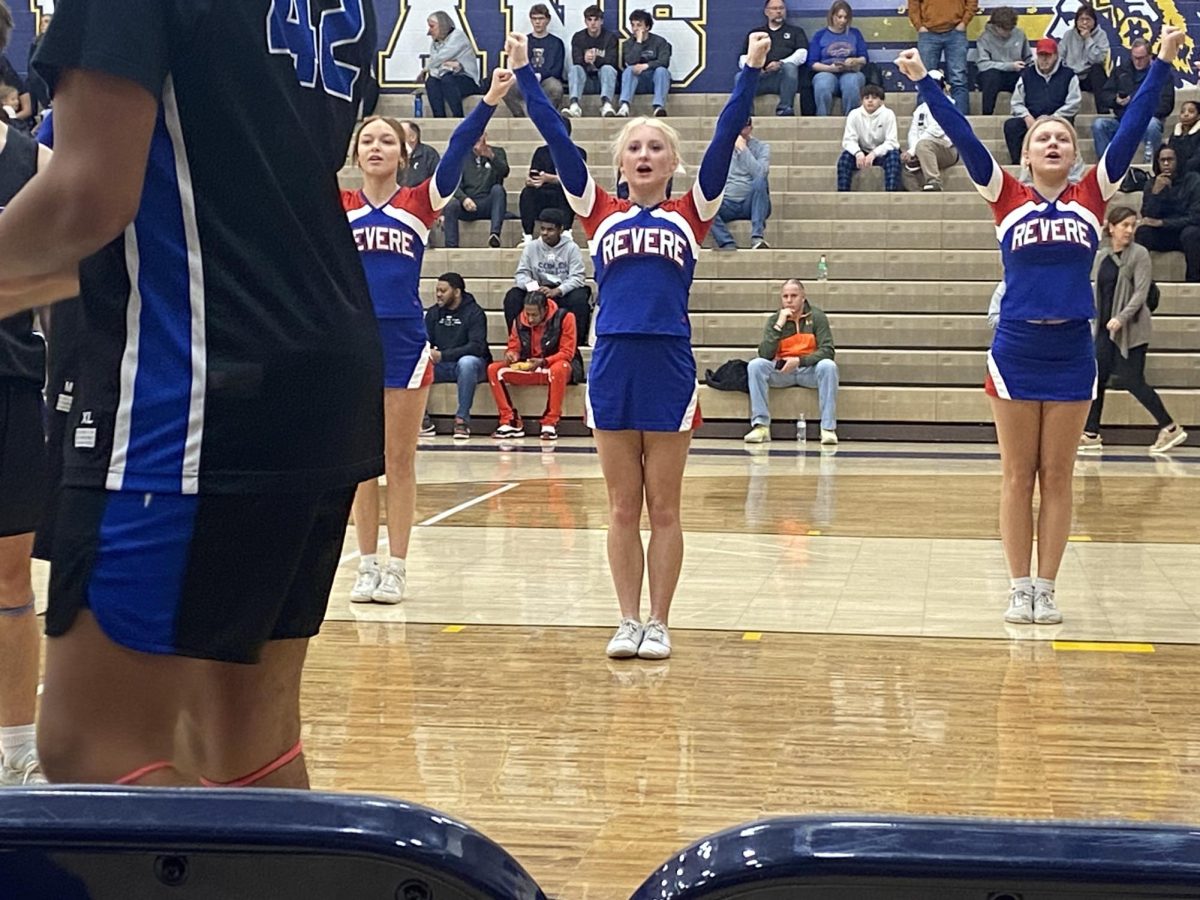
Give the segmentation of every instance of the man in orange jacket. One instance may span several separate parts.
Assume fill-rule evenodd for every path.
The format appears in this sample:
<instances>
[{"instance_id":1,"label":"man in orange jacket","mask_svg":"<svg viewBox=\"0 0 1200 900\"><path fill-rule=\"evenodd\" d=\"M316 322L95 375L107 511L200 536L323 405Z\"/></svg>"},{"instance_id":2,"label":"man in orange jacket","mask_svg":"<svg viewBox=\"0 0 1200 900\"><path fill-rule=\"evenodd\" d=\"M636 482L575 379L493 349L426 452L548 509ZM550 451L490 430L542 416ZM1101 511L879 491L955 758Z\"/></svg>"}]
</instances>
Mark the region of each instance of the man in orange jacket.
<instances>
[{"instance_id":1,"label":"man in orange jacket","mask_svg":"<svg viewBox=\"0 0 1200 900\"><path fill-rule=\"evenodd\" d=\"M541 420L541 440L557 441L557 425L560 420L567 384L583 381L583 364L577 348L576 321L573 313L559 306L542 291L533 291L527 294L523 310L513 324L509 334L504 361L492 363L488 369L488 379L499 413L499 426L492 436L497 439L512 439L525 437L523 421L513 405L508 385L549 385L548 402Z\"/></svg>"},{"instance_id":2,"label":"man in orange jacket","mask_svg":"<svg viewBox=\"0 0 1200 900\"><path fill-rule=\"evenodd\" d=\"M928 70L941 68L945 73L956 108L964 115L970 114L967 75L968 38L966 33L969 23L978 11L978 0L908 0L908 13L911 23L918 33L917 48L923 62ZM940 64L944 55L945 65Z\"/></svg>"}]
</instances>

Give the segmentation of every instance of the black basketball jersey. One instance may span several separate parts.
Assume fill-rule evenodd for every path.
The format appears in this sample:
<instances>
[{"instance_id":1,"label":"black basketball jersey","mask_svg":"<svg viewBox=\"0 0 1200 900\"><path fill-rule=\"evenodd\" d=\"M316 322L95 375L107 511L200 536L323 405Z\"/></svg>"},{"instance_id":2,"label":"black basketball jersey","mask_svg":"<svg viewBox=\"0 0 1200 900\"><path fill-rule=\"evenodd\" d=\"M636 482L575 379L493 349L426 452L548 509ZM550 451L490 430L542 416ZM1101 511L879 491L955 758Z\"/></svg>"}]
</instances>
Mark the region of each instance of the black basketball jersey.
<instances>
[{"instance_id":1,"label":"black basketball jersey","mask_svg":"<svg viewBox=\"0 0 1200 900\"><path fill-rule=\"evenodd\" d=\"M351 484L376 475L382 468L382 354L363 270L340 203L336 174L343 162L376 45L372 0L126 0L118 7L95 0L58 0L54 20L32 63L53 89L65 69L99 70L140 85L160 101L139 211L122 236L81 265L81 292L86 323L79 380L68 429L65 483L116 490L203 493L304 491Z\"/></svg>"},{"instance_id":2,"label":"black basketball jersey","mask_svg":"<svg viewBox=\"0 0 1200 900\"><path fill-rule=\"evenodd\" d=\"M0 319L0 380L16 379L42 386L45 370L45 346L41 336L34 332L34 318L31 310ZM0 155L0 215L13 198L37 172L38 146L28 135L8 127L6 141Z\"/></svg>"}]
</instances>

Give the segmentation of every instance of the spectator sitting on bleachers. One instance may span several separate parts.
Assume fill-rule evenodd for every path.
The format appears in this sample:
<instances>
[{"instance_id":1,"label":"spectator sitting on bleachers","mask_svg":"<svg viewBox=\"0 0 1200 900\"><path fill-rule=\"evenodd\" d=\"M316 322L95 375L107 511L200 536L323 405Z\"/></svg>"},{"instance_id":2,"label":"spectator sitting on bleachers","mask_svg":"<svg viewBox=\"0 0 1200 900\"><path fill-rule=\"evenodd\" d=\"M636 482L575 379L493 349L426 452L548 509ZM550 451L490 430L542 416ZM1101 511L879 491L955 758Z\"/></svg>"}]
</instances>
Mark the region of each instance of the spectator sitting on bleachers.
<instances>
[{"instance_id":1,"label":"spectator sitting on bleachers","mask_svg":"<svg viewBox=\"0 0 1200 900\"><path fill-rule=\"evenodd\" d=\"M967 66L968 47L967 28L978 11L978 0L908 0L908 16L913 27L917 32L917 49L926 68L930 70L941 67L950 86L952 98L958 111L966 117L970 112Z\"/></svg>"},{"instance_id":2,"label":"spectator sitting on bleachers","mask_svg":"<svg viewBox=\"0 0 1200 900\"><path fill-rule=\"evenodd\" d=\"M485 380L487 367L492 360L487 338L486 314L466 288L462 276L454 271L440 275L435 287L436 304L426 311L425 324L434 370L434 383L456 382L457 386L457 407L455 415L456 435L467 433L456 426L470 426L470 413L476 385ZM427 412L420 431L423 436L432 436L436 430Z\"/></svg>"},{"instance_id":3,"label":"spectator sitting on bleachers","mask_svg":"<svg viewBox=\"0 0 1200 900\"><path fill-rule=\"evenodd\" d=\"M766 23L752 30L744 40L738 67L745 65L749 46L749 34L766 33L771 39L771 47L756 90L756 95L777 94L779 98L776 109L777 116L791 116L795 114L796 94L800 92L801 114L814 115L815 107L812 92L812 72L806 65L809 41L803 28L786 22L787 10L785 0L766 0L764 8Z\"/></svg>"},{"instance_id":4,"label":"spectator sitting on bleachers","mask_svg":"<svg viewBox=\"0 0 1200 900\"><path fill-rule=\"evenodd\" d=\"M440 155L436 149L423 143L421 139L422 134L420 126L411 120L401 121L408 151L408 163L399 181L402 187L415 187L432 176L440 160Z\"/></svg>"},{"instance_id":5,"label":"spectator sitting on bleachers","mask_svg":"<svg viewBox=\"0 0 1200 900\"><path fill-rule=\"evenodd\" d=\"M721 205L711 225L711 232L719 249L736 251L737 245L728 229L727 222L750 219L751 223L751 249L770 249L765 237L766 222L772 212L769 190L770 145L752 136L753 122L748 120L736 141Z\"/></svg>"},{"instance_id":6,"label":"spectator sitting on bleachers","mask_svg":"<svg viewBox=\"0 0 1200 900\"><path fill-rule=\"evenodd\" d=\"M1187 100L1181 106L1178 120L1167 143L1177 153L1177 167L1180 172L1200 174L1200 102L1193 100Z\"/></svg>"},{"instance_id":7,"label":"spectator sitting on bleachers","mask_svg":"<svg viewBox=\"0 0 1200 900\"><path fill-rule=\"evenodd\" d=\"M561 108L563 97L563 79L566 68L566 52L562 40L549 31L550 10L544 3L537 3L530 8L529 15L532 32L527 37L530 66L536 75L544 92L556 109ZM525 117L526 113L520 88L515 83L503 100L514 117Z\"/></svg>"},{"instance_id":8,"label":"spectator sitting on bleachers","mask_svg":"<svg viewBox=\"0 0 1200 900\"><path fill-rule=\"evenodd\" d=\"M490 218L489 246L496 248L500 246L500 233L507 211L507 197L503 182L510 172L505 149L489 145L486 131L474 145L472 155L464 163L461 182L452 199L443 210L444 235L447 248L459 248L459 219L474 220Z\"/></svg>"},{"instance_id":9,"label":"spectator sitting on bleachers","mask_svg":"<svg viewBox=\"0 0 1200 900\"><path fill-rule=\"evenodd\" d=\"M584 9L585 28L573 34L571 45L571 65L568 71L569 104L563 111L565 115L572 117L583 116L579 100L584 93L599 93L602 102L601 117L610 117L616 114L613 102L616 96L619 73L619 39L617 34L605 28L603 11L595 4Z\"/></svg>"},{"instance_id":10,"label":"spectator sitting on bleachers","mask_svg":"<svg viewBox=\"0 0 1200 900\"><path fill-rule=\"evenodd\" d=\"M863 70L868 61L868 48L862 33L852 26L853 11L847 0L834 0L827 14L827 26L814 34L808 49L808 64L813 74L813 89L817 116L832 115L833 96L841 96L843 116L858 107L866 80Z\"/></svg>"},{"instance_id":11,"label":"spectator sitting on bleachers","mask_svg":"<svg viewBox=\"0 0 1200 900\"><path fill-rule=\"evenodd\" d=\"M1154 178L1144 189L1141 211L1141 221L1135 236L1136 242L1153 251L1183 251L1186 262L1185 280L1193 283L1200 282L1200 174L1179 172L1176 151L1169 146L1160 146L1155 154L1153 164Z\"/></svg>"},{"instance_id":12,"label":"spectator sitting on bleachers","mask_svg":"<svg viewBox=\"0 0 1200 900\"><path fill-rule=\"evenodd\" d=\"M425 68L420 75L428 95L430 110L434 117L445 117L447 104L453 117L463 118L463 97L481 94L479 61L471 42L462 31L457 29L448 13L437 10L427 18L428 32L431 42Z\"/></svg>"},{"instance_id":13,"label":"spectator sitting on bleachers","mask_svg":"<svg viewBox=\"0 0 1200 900\"><path fill-rule=\"evenodd\" d=\"M1035 66L1023 68L1012 96L1012 116L1004 122L1004 136L1012 164L1020 165L1025 135L1038 117L1052 115L1064 118L1072 123L1079 110L1081 97L1077 77L1073 71L1063 65L1059 59L1057 42L1053 38L1043 37L1036 43Z\"/></svg>"},{"instance_id":14,"label":"spectator sitting on bleachers","mask_svg":"<svg viewBox=\"0 0 1200 900\"><path fill-rule=\"evenodd\" d=\"M1061 37L1060 53L1064 65L1073 70L1078 77L1081 91L1092 93L1095 99L1097 113L1103 114L1111 111L1110 107L1105 106L1101 94L1107 79L1106 65L1110 50L1109 38L1104 30L1099 27L1095 9L1086 1L1075 10L1074 26Z\"/></svg>"},{"instance_id":15,"label":"spectator sitting on bleachers","mask_svg":"<svg viewBox=\"0 0 1200 900\"><path fill-rule=\"evenodd\" d=\"M587 345L591 319L591 290L585 283L585 270L582 254L569 232L565 233L566 217L558 208L548 208L541 216L539 239L524 246L515 276L515 286L506 293L503 304L506 326L511 329L530 293L539 292L556 301L558 305L575 315L580 343Z\"/></svg>"},{"instance_id":16,"label":"spectator sitting on bleachers","mask_svg":"<svg viewBox=\"0 0 1200 900\"><path fill-rule=\"evenodd\" d=\"M797 279L788 279L781 289L781 309L769 317L755 358L749 362L747 372L749 384L752 428L744 437L745 443L763 443L770 440L769 388L802 387L817 390L821 416L821 444L837 445L837 425L836 408L839 379L834 342L826 314L807 300L804 285Z\"/></svg>"},{"instance_id":17,"label":"spectator sitting on bleachers","mask_svg":"<svg viewBox=\"0 0 1200 900\"><path fill-rule=\"evenodd\" d=\"M1097 98L1097 104L1112 109L1114 115L1095 118L1092 126L1092 134L1097 158L1103 155L1117 130L1119 121L1150 69L1151 61L1151 48L1146 40L1139 38L1130 43L1129 63L1121 62L1113 69L1101 93ZM1145 146L1144 162L1150 162L1161 141L1166 120L1174 109L1175 101L1175 89L1172 81L1168 81L1161 94L1154 114L1145 132Z\"/></svg>"},{"instance_id":18,"label":"spectator sitting on bleachers","mask_svg":"<svg viewBox=\"0 0 1200 900\"><path fill-rule=\"evenodd\" d=\"M575 316L539 291L532 291L526 296L522 311L510 328L504 362L493 362L488 368L488 379L499 414L499 425L492 437L503 440L524 437L524 423L508 391L508 385L549 385L548 400L541 422L541 440L557 440L557 425L561 417L567 384L583 381L583 363L577 345Z\"/></svg>"},{"instance_id":19,"label":"spectator sitting on bleachers","mask_svg":"<svg viewBox=\"0 0 1200 900\"><path fill-rule=\"evenodd\" d=\"M842 142L843 150L837 161L837 190L841 192L850 191L853 175L874 165L884 168L885 190L900 191L902 165L899 147L897 122L894 112L884 105L884 91L876 85L867 85L863 90L861 107L851 111L847 118Z\"/></svg>"},{"instance_id":20,"label":"spectator sitting on bleachers","mask_svg":"<svg viewBox=\"0 0 1200 900\"><path fill-rule=\"evenodd\" d=\"M1017 15L1011 7L1001 6L992 10L988 24L978 39L976 46L978 53L978 81L982 99L982 112L985 116L994 114L999 93L1013 93L1023 70L1033 64L1033 54L1026 35L1017 25Z\"/></svg>"},{"instance_id":21,"label":"spectator sitting on bleachers","mask_svg":"<svg viewBox=\"0 0 1200 900\"><path fill-rule=\"evenodd\" d=\"M654 20L650 13L638 8L629 17L631 37L625 41L623 52L624 67L618 116L627 117L630 113L630 104L635 94L653 92L653 115L661 117L667 115L666 100L671 84L671 74L669 68L673 47L665 38L651 33Z\"/></svg>"},{"instance_id":22,"label":"spectator sitting on bleachers","mask_svg":"<svg viewBox=\"0 0 1200 900\"><path fill-rule=\"evenodd\" d=\"M901 159L904 164L903 177L906 188L911 191L943 191L942 173L958 161L958 154L949 138L933 117L926 103L922 103L914 111L908 135L908 148L902 155ZM942 83L944 92L950 92L940 71L933 70L928 73L934 80Z\"/></svg>"},{"instance_id":23,"label":"spectator sitting on bleachers","mask_svg":"<svg viewBox=\"0 0 1200 900\"><path fill-rule=\"evenodd\" d=\"M523 233L523 245L533 241L535 223L539 221L543 211L551 208L561 210L565 217L565 226L569 229L573 224L574 216L562 187L548 146L542 145L534 151L525 185L519 196L519 207ZM586 161L588 151L576 145L581 157ZM570 119L566 119L564 123L569 135L572 129Z\"/></svg>"}]
</instances>

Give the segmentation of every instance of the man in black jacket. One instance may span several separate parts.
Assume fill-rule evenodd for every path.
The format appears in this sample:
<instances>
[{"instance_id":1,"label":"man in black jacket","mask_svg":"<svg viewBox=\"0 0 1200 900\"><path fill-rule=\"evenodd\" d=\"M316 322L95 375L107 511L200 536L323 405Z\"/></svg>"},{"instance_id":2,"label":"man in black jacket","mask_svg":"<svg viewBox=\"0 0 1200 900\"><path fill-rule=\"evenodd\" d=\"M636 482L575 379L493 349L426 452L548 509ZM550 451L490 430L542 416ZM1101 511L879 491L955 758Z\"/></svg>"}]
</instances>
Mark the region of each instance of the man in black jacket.
<instances>
[{"instance_id":1,"label":"man in black jacket","mask_svg":"<svg viewBox=\"0 0 1200 900\"><path fill-rule=\"evenodd\" d=\"M574 33L571 43L571 65L568 71L569 93L569 105L563 110L563 114L573 118L582 116L579 99L585 92L599 92L602 102L601 117L613 117L616 111L613 104L616 94L620 60L618 35L604 27L604 14L598 5L591 5L584 10L585 29Z\"/></svg>"},{"instance_id":2,"label":"man in black jacket","mask_svg":"<svg viewBox=\"0 0 1200 900\"><path fill-rule=\"evenodd\" d=\"M440 160L440 155L436 149L422 142L422 133L419 125L411 120L401 121L408 151L408 163L400 178L400 186L405 187L415 187L433 176L435 170Z\"/></svg>"},{"instance_id":3,"label":"man in black jacket","mask_svg":"<svg viewBox=\"0 0 1200 900\"><path fill-rule=\"evenodd\" d=\"M1149 71L1152 56L1149 44L1143 39L1136 39L1131 44L1128 64L1121 62L1113 70L1097 99L1097 106L1113 108L1113 117L1099 117L1093 122L1092 131L1097 158L1101 158L1117 130L1119 120ZM1155 112L1145 133L1145 162L1150 162L1161 141L1165 122L1175 106L1175 90L1173 82L1169 80L1162 92Z\"/></svg>"},{"instance_id":4,"label":"man in black jacket","mask_svg":"<svg viewBox=\"0 0 1200 900\"><path fill-rule=\"evenodd\" d=\"M469 435L470 413L476 386L485 380L488 364L493 360L488 346L486 313L477 303L472 294L466 292L464 279L458 273L449 272L440 276L435 287L436 304L426 311L425 321L434 369L434 383L457 382L458 401L454 427L454 439L466 439ZM430 416L426 413L421 430L422 436L431 436L436 433Z\"/></svg>"},{"instance_id":5,"label":"man in black jacket","mask_svg":"<svg viewBox=\"0 0 1200 900\"><path fill-rule=\"evenodd\" d=\"M795 115L795 94L800 93L801 114L815 115L815 102L812 86L812 74L806 63L807 58L808 38L803 29L786 21L787 9L785 0L766 0L764 7L766 23L752 30L744 41L739 65L743 65L748 51L750 33L765 33L771 38L772 44L755 95L778 94L779 100L776 110L778 117Z\"/></svg>"}]
</instances>

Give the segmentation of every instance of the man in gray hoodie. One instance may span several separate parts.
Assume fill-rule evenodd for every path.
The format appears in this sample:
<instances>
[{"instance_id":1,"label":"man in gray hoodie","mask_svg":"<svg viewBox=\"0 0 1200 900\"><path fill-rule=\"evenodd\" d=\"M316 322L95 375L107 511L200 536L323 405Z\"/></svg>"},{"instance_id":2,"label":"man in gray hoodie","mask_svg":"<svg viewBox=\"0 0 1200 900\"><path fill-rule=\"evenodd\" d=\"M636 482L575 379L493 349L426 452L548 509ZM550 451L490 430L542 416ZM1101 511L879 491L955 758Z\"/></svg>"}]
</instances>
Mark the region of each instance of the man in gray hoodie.
<instances>
[{"instance_id":1,"label":"man in gray hoodie","mask_svg":"<svg viewBox=\"0 0 1200 900\"><path fill-rule=\"evenodd\" d=\"M978 55L978 81L982 96L982 114L993 116L998 95L1002 92L1013 93L1022 71L1033 63L1033 56L1026 34L1017 25L1017 15L1011 7L1001 5L992 11L988 23L976 44Z\"/></svg>"},{"instance_id":2,"label":"man in gray hoodie","mask_svg":"<svg viewBox=\"0 0 1200 900\"><path fill-rule=\"evenodd\" d=\"M588 341L591 317L591 289L585 285L585 271L582 253L569 232L565 233L566 215L558 208L548 208L541 213L539 221L539 239L526 244L522 252L514 280L515 286L506 293L504 300L504 315L509 331L525 305L528 292L539 292L574 314L577 326L578 344L585 345Z\"/></svg>"}]
</instances>

